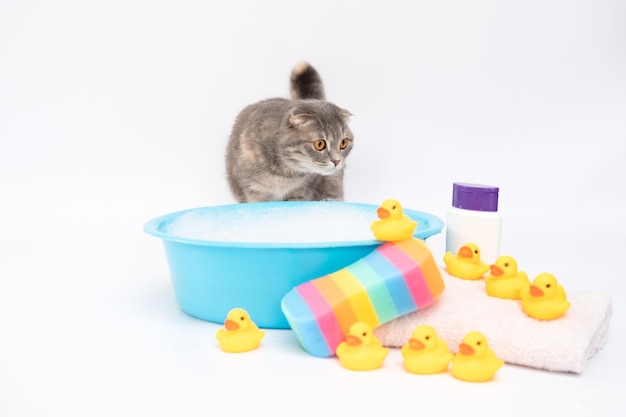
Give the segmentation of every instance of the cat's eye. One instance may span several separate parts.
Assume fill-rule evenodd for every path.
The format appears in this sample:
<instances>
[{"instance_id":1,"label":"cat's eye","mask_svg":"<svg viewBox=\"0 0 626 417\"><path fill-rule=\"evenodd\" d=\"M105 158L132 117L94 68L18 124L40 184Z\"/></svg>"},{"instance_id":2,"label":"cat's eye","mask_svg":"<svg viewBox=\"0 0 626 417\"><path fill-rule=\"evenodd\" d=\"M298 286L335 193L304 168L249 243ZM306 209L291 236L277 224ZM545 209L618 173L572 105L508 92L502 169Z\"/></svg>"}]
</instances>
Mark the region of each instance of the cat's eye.
<instances>
[{"instance_id":1,"label":"cat's eye","mask_svg":"<svg viewBox=\"0 0 626 417\"><path fill-rule=\"evenodd\" d=\"M346 149L348 146L349 142L348 138L344 138L340 143L339 147L341 148L339 149Z\"/></svg>"},{"instance_id":2,"label":"cat's eye","mask_svg":"<svg viewBox=\"0 0 626 417\"><path fill-rule=\"evenodd\" d=\"M314 148L318 151L321 151L326 148L326 141L322 139L318 140L316 140L313 144Z\"/></svg>"}]
</instances>

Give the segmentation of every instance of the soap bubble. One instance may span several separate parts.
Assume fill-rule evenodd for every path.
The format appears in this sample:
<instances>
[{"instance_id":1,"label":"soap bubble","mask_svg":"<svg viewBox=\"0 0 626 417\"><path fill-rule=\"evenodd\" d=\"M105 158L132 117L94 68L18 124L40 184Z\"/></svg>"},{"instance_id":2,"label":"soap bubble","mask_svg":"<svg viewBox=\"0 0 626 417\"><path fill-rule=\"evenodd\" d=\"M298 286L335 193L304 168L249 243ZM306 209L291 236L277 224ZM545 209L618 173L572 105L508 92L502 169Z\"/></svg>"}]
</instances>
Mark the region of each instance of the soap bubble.
<instances>
[{"instance_id":1,"label":"soap bubble","mask_svg":"<svg viewBox=\"0 0 626 417\"><path fill-rule=\"evenodd\" d=\"M369 241L375 239L370 228L371 223L377 219L375 208L364 206L326 202L312 202L290 205L267 205L247 204L227 206L218 210L204 209L196 209L184 213L167 226L167 233L174 237L211 241L253 243L299 243Z\"/></svg>"}]
</instances>

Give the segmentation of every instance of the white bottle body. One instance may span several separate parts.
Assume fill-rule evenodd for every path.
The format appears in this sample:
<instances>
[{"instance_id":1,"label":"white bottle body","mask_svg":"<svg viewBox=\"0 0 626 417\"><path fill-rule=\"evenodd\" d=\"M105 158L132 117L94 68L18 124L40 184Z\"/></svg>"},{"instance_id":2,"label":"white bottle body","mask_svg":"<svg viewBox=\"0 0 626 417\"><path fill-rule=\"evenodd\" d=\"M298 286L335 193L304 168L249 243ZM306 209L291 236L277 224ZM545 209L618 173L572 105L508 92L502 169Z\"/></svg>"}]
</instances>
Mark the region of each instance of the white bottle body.
<instances>
[{"instance_id":1,"label":"white bottle body","mask_svg":"<svg viewBox=\"0 0 626 417\"><path fill-rule=\"evenodd\" d=\"M446 252L457 253L461 246L467 243L473 243L477 245L480 250L482 263L493 264L499 255L500 251L500 246L502 217L498 212L478 211L462 209L455 207L451 207L448 211L447 215L446 234Z\"/></svg>"}]
</instances>

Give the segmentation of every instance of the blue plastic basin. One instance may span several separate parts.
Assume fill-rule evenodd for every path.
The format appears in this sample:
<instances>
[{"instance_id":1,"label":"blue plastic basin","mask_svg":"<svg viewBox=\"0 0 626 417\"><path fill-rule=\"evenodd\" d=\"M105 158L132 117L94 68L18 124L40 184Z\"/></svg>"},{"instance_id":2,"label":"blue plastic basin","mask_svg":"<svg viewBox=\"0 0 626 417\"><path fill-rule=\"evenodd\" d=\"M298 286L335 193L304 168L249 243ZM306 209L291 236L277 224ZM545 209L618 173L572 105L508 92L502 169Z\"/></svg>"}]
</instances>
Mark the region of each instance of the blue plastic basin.
<instances>
[{"instance_id":1,"label":"blue plastic basin","mask_svg":"<svg viewBox=\"0 0 626 417\"><path fill-rule=\"evenodd\" d=\"M168 232L168 226L181 216L191 212L204 216L260 216L268 211L283 210L287 213L321 204L325 210L341 206L352 206L371 211L373 221L377 219L376 214L377 205L342 202L269 202L225 205L190 209L164 215L151 220L144 225L144 232L162 239L176 299L181 309L189 315L212 322L223 323L227 313L233 308L238 307L246 309L258 326L265 328L290 328L280 306L282 297L294 287L302 283L338 270L365 256L382 243L374 239L339 242L271 243L219 241L180 237ZM403 212L419 223L413 236L423 240L442 231L443 223L437 216L405 208Z\"/></svg>"}]
</instances>

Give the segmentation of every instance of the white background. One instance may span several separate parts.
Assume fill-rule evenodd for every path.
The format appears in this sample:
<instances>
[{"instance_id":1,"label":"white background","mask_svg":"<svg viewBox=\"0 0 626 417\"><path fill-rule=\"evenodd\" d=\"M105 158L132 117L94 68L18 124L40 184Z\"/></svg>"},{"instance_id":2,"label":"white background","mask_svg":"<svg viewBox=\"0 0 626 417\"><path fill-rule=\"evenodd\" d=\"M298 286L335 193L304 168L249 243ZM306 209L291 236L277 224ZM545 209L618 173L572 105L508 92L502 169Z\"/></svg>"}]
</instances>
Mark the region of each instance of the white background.
<instances>
[{"instance_id":1,"label":"white background","mask_svg":"<svg viewBox=\"0 0 626 417\"><path fill-rule=\"evenodd\" d=\"M625 415L623 382L626 342L624 301L626 110L626 3L618 0L310 2L281 1L239 2L176 1L42 2L0 0L0 393L0 416L86 415L243 416L259 412L291 415L426 414L503 415ZM560 374L507 365L487 384L462 383L445 374L424 378L403 371L398 350L392 352L383 369L367 373L348 372L332 359L316 359L301 351L290 331L270 331L257 351L235 356L220 351L213 337L218 326L186 316L175 303L161 242L141 232L143 224L153 217L180 209L235 202L226 187L223 152L233 119L241 107L264 98L288 95L288 72L300 60L312 61L324 79L328 99L352 112L356 142L346 170L346 200L376 204L392 196L408 207L445 217L454 180L499 185L503 220L502 251L513 255L531 276L545 270L554 273L567 289L611 293L614 309L608 343L580 375ZM442 234L428 240L437 257L444 255Z\"/></svg>"}]
</instances>

